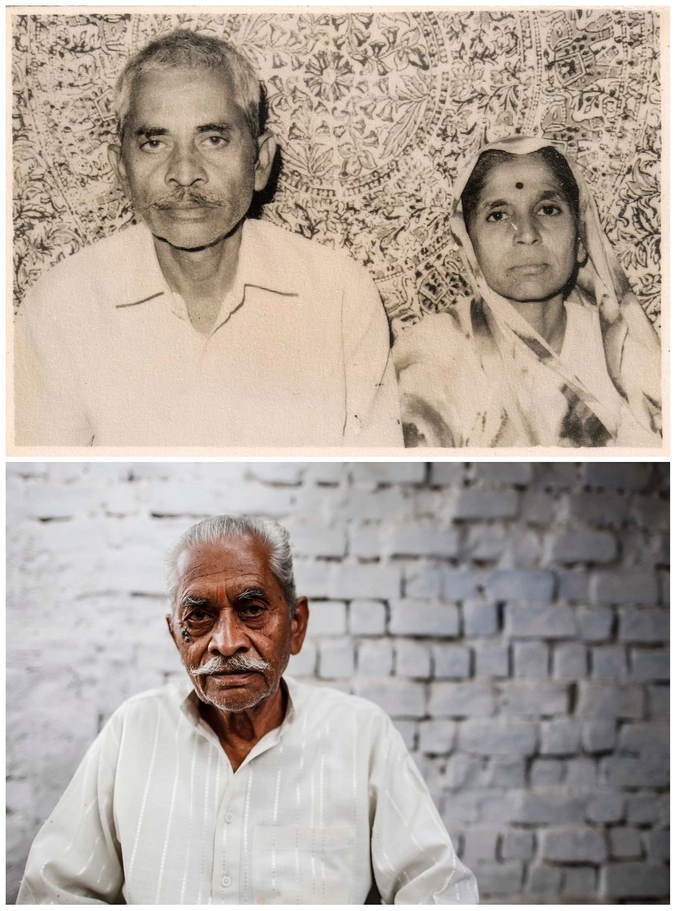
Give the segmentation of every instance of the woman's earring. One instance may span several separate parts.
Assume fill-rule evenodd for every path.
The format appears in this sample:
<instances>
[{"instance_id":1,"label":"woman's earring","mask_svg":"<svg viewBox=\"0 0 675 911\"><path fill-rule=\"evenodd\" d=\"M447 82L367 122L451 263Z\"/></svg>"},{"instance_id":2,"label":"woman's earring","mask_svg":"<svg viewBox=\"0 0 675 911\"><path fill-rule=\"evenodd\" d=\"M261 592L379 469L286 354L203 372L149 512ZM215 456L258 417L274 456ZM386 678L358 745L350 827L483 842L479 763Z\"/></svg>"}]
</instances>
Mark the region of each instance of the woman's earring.
<instances>
[{"instance_id":1,"label":"woman's earring","mask_svg":"<svg viewBox=\"0 0 675 911\"><path fill-rule=\"evenodd\" d=\"M576 259L577 263L581 266L586 262L587 256L587 251L583 242L581 238L577 236L576 251Z\"/></svg>"}]
</instances>

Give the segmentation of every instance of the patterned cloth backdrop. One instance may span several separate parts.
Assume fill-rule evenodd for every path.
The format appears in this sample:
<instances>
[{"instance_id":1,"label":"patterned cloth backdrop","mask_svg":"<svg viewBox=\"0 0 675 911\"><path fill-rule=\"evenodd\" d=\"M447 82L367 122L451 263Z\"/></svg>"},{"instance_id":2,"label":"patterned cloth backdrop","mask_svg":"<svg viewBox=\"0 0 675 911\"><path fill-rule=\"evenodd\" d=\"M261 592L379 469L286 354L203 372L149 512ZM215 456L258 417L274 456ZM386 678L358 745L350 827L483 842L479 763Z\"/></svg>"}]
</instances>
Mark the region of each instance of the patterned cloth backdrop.
<instances>
[{"instance_id":1,"label":"patterned cloth backdrop","mask_svg":"<svg viewBox=\"0 0 675 911\"><path fill-rule=\"evenodd\" d=\"M659 15L651 9L432 11L372 12L365 10L348 14L287 12L144 14L15 15L13 33L16 303L47 266L131 221L133 215L115 184L106 159L106 146L115 134L111 88L126 59L152 38L181 25L231 40L257 66L268 89L269 125L281 141L283 166L274 198L265 206L263 218L326 244L345 247L376 279L395 331L404 323L449 306L464 286L457 253L448 228L453 182L464 158L485 142L514 133L543 135L567 146L586 172L608 234L648 315L658 325L660 312L660 162L661 152Z\"/></svg>"}]
</instances>

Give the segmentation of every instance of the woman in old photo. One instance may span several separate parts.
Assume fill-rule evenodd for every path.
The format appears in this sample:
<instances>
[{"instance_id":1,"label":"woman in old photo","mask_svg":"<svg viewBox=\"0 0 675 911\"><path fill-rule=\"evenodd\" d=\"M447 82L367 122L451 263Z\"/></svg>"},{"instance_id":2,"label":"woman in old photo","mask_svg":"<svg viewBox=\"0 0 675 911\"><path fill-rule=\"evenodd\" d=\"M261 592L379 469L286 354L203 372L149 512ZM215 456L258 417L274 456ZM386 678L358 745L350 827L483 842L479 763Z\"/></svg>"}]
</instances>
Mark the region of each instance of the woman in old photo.
<instances>
[{"instance_id":1,"label":"woman in old photo","mask_svg":"<svg viewBox=\"0 0 675 911\"><path fill-rule=\"evenodd\" d=\"M547 141L515 137L486 146L470 164L457 188L452 224L474 295L456 302L447 313L431 314L400 336L394 348L407 444L447 447L548 446L585 447L616 446L645 447L661 445L660 347L658 337L635 297L601 227L595 203L578 168Z\"/></svg>"}]
</instances>

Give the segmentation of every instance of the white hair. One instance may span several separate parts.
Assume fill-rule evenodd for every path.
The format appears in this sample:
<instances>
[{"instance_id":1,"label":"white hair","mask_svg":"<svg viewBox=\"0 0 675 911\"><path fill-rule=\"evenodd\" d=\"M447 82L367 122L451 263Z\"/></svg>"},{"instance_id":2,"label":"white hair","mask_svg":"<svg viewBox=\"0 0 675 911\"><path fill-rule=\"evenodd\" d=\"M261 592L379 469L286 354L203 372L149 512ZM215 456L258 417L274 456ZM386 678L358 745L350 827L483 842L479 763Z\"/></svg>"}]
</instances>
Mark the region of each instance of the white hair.
<instances>
[{"instance_id":1,"label":"white hair","mask_svg":"<svg viewBox=\"0 0 675 911\"><path fill-rule=\"evenodd\" d=\"M117 117L119 138L123 138L126 121L131 109L133 96L138 81L148 72L160 70L169 70L181 67L210 69L222 73L231 87L234 102L242 112L253 138L259 137L261 130L261 84L253 66L238 50L224 40L211 36L199 34L188 29L178 29L149 43L128 61L117 81L115 88L113 105Z\"/></svg>"},{"instance_id":2,"label":"white hair","mask_svg":"<svg viewBox=\"0 0 675 911\"><path fill-rule=\"evenodd\" d=\"M292 617L295 611L296 593L288 531L275 521L245 516L220 515L202 521L189 528L174 545L168 549L165 564L167 589L174 611L176 595L180 581L180 574L177 567L179 558L184 551L195 544L217 544L228 539L249 536L253 536L269 547L269 567L280 585Z\"/></svg>"}]
</instances>

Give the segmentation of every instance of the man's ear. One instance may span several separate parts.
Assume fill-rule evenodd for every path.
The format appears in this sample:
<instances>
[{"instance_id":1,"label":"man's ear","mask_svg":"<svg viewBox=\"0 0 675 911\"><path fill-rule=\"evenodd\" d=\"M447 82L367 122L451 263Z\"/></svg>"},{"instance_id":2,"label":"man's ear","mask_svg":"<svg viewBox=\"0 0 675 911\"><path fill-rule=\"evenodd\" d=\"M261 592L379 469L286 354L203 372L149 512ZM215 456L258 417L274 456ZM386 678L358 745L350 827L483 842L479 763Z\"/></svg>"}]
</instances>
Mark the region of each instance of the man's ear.
<instances>
[{"instance_id":1,"label":"man's ear","mask_svg":"<svg viewBox=\"0 0 675 911\"><path fill-rule=\"evenodd\" d=\"M309 615L309 610L308 599L305 597L300 597L296 599L295 613L291 620L291 654L295 655L299 653L302 647L306 633Z\"/></svg>"},{"instance_id":2,"label":"man's ear","mask_svg":"<svg viewBox=\"0 0 675 911\"><path fill-rule=\"evenodd\" d=\"M108 161L117 179L126 195L129 195L129 188L127 178L126 169L123 161L121 144L110 144L108 147Z\"/></svg>"},{"instance_id":3,"label":"man's ear","mask_svg":"<svg viewBox=\"0 0 675 911\"><path fill-rule=\"evenodd\" d=\"M257 157L255 171L255 181L254 185L255 191L259 192L263 190L266 186L270 176L276 152L277 146L276 140L271 132L267 131L259 136L255 141L257 146Z\"/></svg>"}]
</instances>

